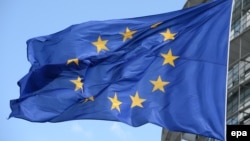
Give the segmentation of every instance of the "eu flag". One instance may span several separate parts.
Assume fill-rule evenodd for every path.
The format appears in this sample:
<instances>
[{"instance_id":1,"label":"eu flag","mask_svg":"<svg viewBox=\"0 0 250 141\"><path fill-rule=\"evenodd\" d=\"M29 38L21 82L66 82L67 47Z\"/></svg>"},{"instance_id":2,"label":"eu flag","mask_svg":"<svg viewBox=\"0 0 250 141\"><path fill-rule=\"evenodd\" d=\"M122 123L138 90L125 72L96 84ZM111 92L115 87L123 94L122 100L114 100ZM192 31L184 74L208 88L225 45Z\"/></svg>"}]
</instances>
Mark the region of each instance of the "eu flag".
<instances>
[{"instance_id":1,"label":"eu flag","mask_svg":"<svg viewBox=\"0 0 250 141\"><path fill-rule=\"evenodd\" d=\"M225 120L226 82L229 32L232 0L218 0L195 7L170 13L135 18L103 21L92 21L71 26L54 34L33 38L27 41L28 51L28 59L32 66L28 74L17 83L20 87L20 98L9 101L12 111L10 116L34 122L58 122L81 119L91 119L119 121L134 126L140 126L146 123L152 123L174 131L188 132L224 140Z\"/></svg>"}]
</instances>

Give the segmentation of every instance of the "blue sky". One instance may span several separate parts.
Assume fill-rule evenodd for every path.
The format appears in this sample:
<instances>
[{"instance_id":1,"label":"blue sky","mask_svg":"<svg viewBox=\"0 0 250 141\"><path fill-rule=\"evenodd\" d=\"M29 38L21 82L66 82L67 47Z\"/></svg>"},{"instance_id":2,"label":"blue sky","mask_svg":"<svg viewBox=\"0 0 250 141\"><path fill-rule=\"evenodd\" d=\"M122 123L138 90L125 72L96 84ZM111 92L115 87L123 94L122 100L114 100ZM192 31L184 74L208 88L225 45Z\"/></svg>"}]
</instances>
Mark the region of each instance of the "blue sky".
<instances>
[{"instance_id":1,"label":"blue sky","mask_svg":"<svg viewBox=\"0 0 250 141\"><path fill-rule=\"evenodd\" d=\"M30 65L27 60L26 47L26 40L33 37L54 33L74 24L85 22L91 20L98 20L115 19L136 17L163 13L181 9L186 1L184 0L173 1L167 0L121 0L107 0L103 1L91 0L43 0L38 1L34 0L0 0L0 53L0 62L1 66L0 73L1 77L0 98L0 141L72 141L76 140L83 141L98 141L102 140L115 141L137 141L142 140L153 141L160 141L162 128L155 125L149 124L139 127L131 127L122 123L107 121L85 120L71 121L59 123L33 123L15 118L7 119L10 112L9 104L9 100L19 98L19 88L16 82L29 71Z\"/></svg>"}]
</instances>

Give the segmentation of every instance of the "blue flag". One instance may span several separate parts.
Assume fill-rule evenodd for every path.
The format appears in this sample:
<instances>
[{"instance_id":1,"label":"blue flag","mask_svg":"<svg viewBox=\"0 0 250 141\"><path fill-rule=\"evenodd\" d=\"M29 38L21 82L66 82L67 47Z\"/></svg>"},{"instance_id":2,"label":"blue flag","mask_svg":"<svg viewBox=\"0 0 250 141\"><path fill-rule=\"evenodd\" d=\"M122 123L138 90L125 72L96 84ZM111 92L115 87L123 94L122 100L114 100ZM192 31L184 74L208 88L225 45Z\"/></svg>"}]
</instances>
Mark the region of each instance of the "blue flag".
<instances>
[{"instance_id":1,"label":"blue flag","mask_svg":"<svg viewBox=\"0 0 250 141\"><path fill-rule=\"evenodd\" d=\"M9 101L12 111L10 116L34 122L58 122L81 119L90 119L119 121L134 126L140 126L146 123L152 123L173 131L188 132L224 140L225 120L226 82L228 50L228 43L232 0L219 0L195 7L174 12L144 17L126 19L88 22L71 26L55 34L33 38L27 41L28 51L28 59L32 66L28 74L17 83L20 87L20 98Z\"/></svg>"}]
</instances>

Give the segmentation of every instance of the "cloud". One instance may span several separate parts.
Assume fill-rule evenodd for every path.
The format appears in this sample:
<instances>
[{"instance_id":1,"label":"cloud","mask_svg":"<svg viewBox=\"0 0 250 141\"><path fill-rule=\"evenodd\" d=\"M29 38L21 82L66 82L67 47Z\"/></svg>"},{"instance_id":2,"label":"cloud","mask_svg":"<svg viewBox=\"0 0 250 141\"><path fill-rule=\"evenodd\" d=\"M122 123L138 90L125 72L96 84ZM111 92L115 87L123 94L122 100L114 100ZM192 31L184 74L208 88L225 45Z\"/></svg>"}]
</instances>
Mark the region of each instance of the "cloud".
<instances>
[{"instance_id":1,"label":"cloud","mask_svg":"<svg viewBox=\"0 0 250 141\"><path fill-rule=\"evenodd\" d=\"M92 132L85 129L78 123L76 123L76 122L72 124L71 127L71 131L76 134L82 135L85 137L83 138L92 139L93 137L93 133Z\"/></svg>"},{"instance_id":2,"label":"cloud","mask_svg":"<svg viewBox=\"0 0 250 141\"><path fill-rule=\"evenodd\" d=\"M116 122L114 122L111 127L110 130L118 139L119 137L119 140L125 141L129 141L131 139L132 135L129 131L124 130L120 124Z\"/></svg>"}]
</instances>

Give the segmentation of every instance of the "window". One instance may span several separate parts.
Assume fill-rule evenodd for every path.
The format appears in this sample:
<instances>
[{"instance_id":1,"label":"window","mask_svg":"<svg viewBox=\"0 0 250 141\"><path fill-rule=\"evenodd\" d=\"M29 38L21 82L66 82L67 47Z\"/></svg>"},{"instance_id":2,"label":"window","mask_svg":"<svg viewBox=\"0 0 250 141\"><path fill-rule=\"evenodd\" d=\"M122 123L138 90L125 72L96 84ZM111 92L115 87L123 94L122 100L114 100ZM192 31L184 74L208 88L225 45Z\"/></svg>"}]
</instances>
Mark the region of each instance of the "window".
<instances>
[{"instance_id":1,"label":"window","mask_svg":"<svg viewBox=\"0 0 250 141\"><path fill-rule=\"evenodd\" d=\"M233 117L227 120L227 124L230 125L234 125L238 123L238 116L233 116Z\"/></svg>"},{"instance_id":2,"label":"window","mask_svg":"<svg viewBox=\"0 0 250 141\"><path fill-rule=\"evenodd\" d=\"M229 86L227 86L229 90L233 85L232 76L232 71L231 69L228 73L228 84L227 85Z\"/></svg>"},{"instance_id":3,"label":"window","mask_svg":"<svg viewBox=\"0 0 250 141\"><path fill-rule=\"evenodd\" d=\"M238 91L236 92L234 92L233 95L228 98L227 103L228 104L227 107L227 115L230 115L234 113L238 110Z\"/></svg>"}]
</instances>

